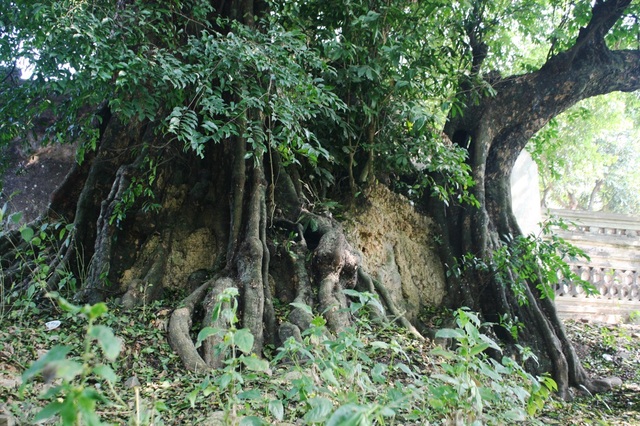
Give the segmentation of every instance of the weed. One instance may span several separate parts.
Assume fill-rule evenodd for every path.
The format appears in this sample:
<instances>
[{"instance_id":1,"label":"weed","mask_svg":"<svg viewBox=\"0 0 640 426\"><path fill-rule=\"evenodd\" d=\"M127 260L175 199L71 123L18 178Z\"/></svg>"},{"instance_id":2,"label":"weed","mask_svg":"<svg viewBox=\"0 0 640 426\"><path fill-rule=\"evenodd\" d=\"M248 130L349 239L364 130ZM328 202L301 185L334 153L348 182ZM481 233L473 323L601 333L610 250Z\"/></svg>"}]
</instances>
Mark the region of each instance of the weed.
<instances>
[{"instance_id":1,"label":"weed","mask_svg":"<svg viewBox=\"0 0 640 426\"><path fill-rule=\"evenodd\" d=\"M445 416L451 416L450 421L473 425L480 425L489 422L497 424L507 424L525 420L541 408L546 400L557 387L554 381L548 376L533 377L511 358L503 357L500 363L484 354L489 349L501 354L501 348L489 337L481 332L480 328L489 324L482 324L476 314L464 309L460 309L455 312L457 328L441 330L435 335L440 338L456 339L457 347L455 351L438 348L431 353L444 359L441 365L442 372L432 376L442 383L430 386L429 401L432 406Z\"/></svg>"},{"instance_id":2,"label":"weed","mask_svg":"<svg viewBox=\"0 0 640 426\"><path fill-rule=\"evenodd\" d=\"M26 310L39 310L36 301L45 297L48 291L55 290L59 293L70 294L76 292L77 280L71 272L52 260L59 251L67 247L70 243L74 225L61 222L50 223L46 222L38 226L22 224L18 229L20 235L16 238L10 231L22 221L22 213L7 214L7 203L0 210L0 237L9 247L15 258L13 267L7 271L0 270L0 320L13 312L22 313ZM49 288L49 282L54 275L58 275L56 289ZM23 315L12 315L13 320L19 320Z\"/></svg>"},{"instance_id":3,"label":"weed","mask_svg":"<svg viewBox=\"0 0 640 426\"><path fill-rule=\"evenodd\" d=\"M239 323L237 298L239 294L238 290L232 287L224 290L219 296L213 311L212 318L214 325L222 318L228 327L224 328L212 327L204 327L198 335L196 347L200 346L210 336L218 336L222 338L219 344L214 348L217 355L225 359L221 374L216 376L212 381L208 379L202 389L207 393L215 393L226 398L225 413L225 421L232 422L238 417L237 408L244 400L257 397L250 391L244 391L242 386L245 382L245 376L238 371L242 367L250 371L265 373L269 371L269 363L251 354L254 342L254 337L248 328L239 329L235 326Z\"/></svg>"},{"instance_id":4,"label":"weed","mask_svg":"<svg viewBox=\"0 0 640 426\"><path fill-rule=\"evenodd\" d=\"M73 305L61 297L54 294L50 296L57 300L62 309L74 315L81 315L87 318L83 352L78 360L70 356L71 346L56 345L22 374L23 384L20 391L23 392L26 385L40 374L48 388L40 398L51 401L35 417L32 421L37 422L58 416L64 425L74 425L78 424L97 425L103 424L96 412L97 404L113 404L102 391L100 386L91 386L89 380L106 384L112 397L123 406L124 404L113 387L118 378L115 372L108 364L103 362L93 342L97 342L104 359L109 362L114 362L121 350L121 341L113 333L111 329L103 325L97 325L96 321L108 311L104 302L92 306L88 305L82 307Z\"/></svg>"},{"instance_id":5,"label":"weed","mask_svg":"<svg viewBox=\"0 0 640 426\"><path fill-rule=\"evenodd\" d=\"M31 384L38 374L51 381L44 395L48 403L35 418L57 417L66 425L73 415L76 423L114 421L120 424L161 424L163 418L170 423L207 421L230 424L255 425L303 422L307 424L435 424L457 420L463 423L509 424L522 419L530 421L553 389L553 382L546 377L536 378L528 375L509 357L497 362L485 355L485 349L498 347L492 340L480 332L482 325L471 311L458 311L454 328L442 330L439 336L449 336L458 344L455 349L433 349L432 343L418 341L392 324L381 325L368 317L379 309L377 298L367 293L347 292L353 302L348 309L355 319L354 325L336 333L330 333L324 317L305 305L297 305L313 315L311 326L302 332L302 340L288 339L271 362L252 356L253 337L248 330L238 327L237 290L228 288L218 298L212 318L226 320L201 331L198 341L207 345L209 335L219 337L216 351L226 360L221 369L198 381L182 371L177 358L166 344L160 323L171 311L166 306L155 303L131 312L102 313L106 308L101 304L91 307L65 306L66 314L61 318L73 332L60 336L42 334L46 344L58 336L58 346L26 371L24 390L37 391ZM115 363L114 352L107 357L104 347L112 343L116 333L128 342ZM128 390L119 378L137 376L143 384ZM79 345L73 337L84 333L84 341ZM95 331L96 327L113 330L112 334Z\"/></svg>"}]
</instances>

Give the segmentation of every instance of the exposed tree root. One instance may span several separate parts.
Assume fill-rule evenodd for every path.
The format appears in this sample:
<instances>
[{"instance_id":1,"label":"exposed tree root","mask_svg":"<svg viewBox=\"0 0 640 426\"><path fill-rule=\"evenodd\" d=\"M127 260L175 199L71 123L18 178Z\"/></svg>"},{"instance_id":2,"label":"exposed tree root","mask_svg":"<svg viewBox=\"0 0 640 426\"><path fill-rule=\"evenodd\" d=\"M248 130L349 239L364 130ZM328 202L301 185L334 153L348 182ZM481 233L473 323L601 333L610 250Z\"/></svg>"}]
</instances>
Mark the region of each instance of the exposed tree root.
<instances>
[{"instance_id":1,"label":"exposed tree root","mask_svg":"<svg viewBox=\"0 0 640 426\"><path fill-rule=\"evenodd\" d=\"M247 223L237 259L238 280L242 289L244 302L243 326L249 329L254 337L254 344L253 351L258 354L262 353L264 342L263 322L264 318L265 294L265 289L268 285L268 278L265 279L263 265L268 264L268 251L264 250L266 244L261 238L265 235L263 228L266 220L264 216L266 212L265 203L265 190L266 184L261 163L257 163L253 169L253 175L252 190L249 196L249 205L247 217Z\"/></svg>"},{"instance_id":2,"label":"exposed tree root","mask_svg":"<svg viewBox=\"0 0 640 426\"><path fill-rule=\"evenodd\" d=\"M209 371L210 367L203 359L198 352L190 336L193 315L197 306L205 297L213 281L207 281L199 287L183 301L183 306L176 309L171 316L168 328L168 339L171 346L181 359L186 369L190 371L200 373Z\"/></svg>"},{"instance_id":3,"label":"exposed tree root","mask_svg":"<svg viewBox=\"0 0 640 426\"><path fill-rule=\"evenodd\" d=\"M325 316L331 330L340 331L351 323L349 315L345 310L347 303L346 295L341 290L346 289L353 289L356 283L358 259L348 244L344 235L339 229L331 228L321 238L317 248L314 253L313 265L315 280L318 285L318 308Z\"/></svg>"},{"instance_id":4,"label":"exposed tree root","mask_svg":"<svg viewBox=\"0 0 640 426\"><path fill-rule=\"evenodd\" d=\"M288 321L281 324L278 330L278 335L280 342L284 342L290 337L294 337L297 341L301 342L301 331L310 327L313 317L304 309L294 305L306 305L313 309L314 303L313 289L310 278L308 274L305 260L309 250L304 235L302 224L295 224L300 240L291 250L286 252L293 267L293 274L296 292L293 309L289 312Z\"/></svg>"},{"instance_id":5,"label":"exposed tree root","mask_svg":"<svg viewBox=\"0 0 640 426\"><path fill-rule=\"evenodd\" d=\"M373 290L378 293L391 314L392 318L396 319L413 335L420 340L425 340L424 336L416 329L395 304L388 291L385 286L377 280L374 279L360 267L358 270L358 277L366 283Z\"/></svg>"}]
</instances>

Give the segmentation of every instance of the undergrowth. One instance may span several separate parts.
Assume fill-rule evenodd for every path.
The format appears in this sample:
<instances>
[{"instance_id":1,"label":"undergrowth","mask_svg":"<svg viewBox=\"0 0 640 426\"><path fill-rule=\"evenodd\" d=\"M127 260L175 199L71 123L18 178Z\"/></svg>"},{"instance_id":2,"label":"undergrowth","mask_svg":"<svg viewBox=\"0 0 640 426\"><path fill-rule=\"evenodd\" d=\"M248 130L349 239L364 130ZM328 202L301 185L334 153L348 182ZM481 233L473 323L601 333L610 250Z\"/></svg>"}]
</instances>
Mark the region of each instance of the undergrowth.
<instances>
[{"instance_id":1,"label":"undergrowth","mask_svg":"<svg viewBox=\"0 0 640 426\"><path fill-rule=\"evenodd\" d=\"M550 398L555 385L549 377L531 377L512 358L486 355L488 349L499 355L500 347L482 331L484 326L472 311L457 310L453 327L440 329L438 337L452 344L440 347L429 341L419 341L391 323L383 324L369 320L371 311L382 308L374 294L349 292L353 325L333 334L328 331L323 316L300 304L315 317L310 328L303 333L301 340L290 339L267 360L250 355L253 335L238 327L236 293L232 288L224 293L215 314L228 320L226 329L201 329L199 342L206 344L206 335L220 334L222 338L217 350L226 356L224 368L199 376L186 372L166 341L166 326L176 297L127 311L113 305L75 306L56 294L49 295L57 303L45 309L32 309L31 302L13 308L0 318L0 416L9 416L19 424L41 423L70 425L127 424L135 425L218 424L262 425L266 424L393 425L573 424L630 425L640 422L640 402L637 398L640 356L640 328L567 322L567 329L589 370L601 376L618 375L626 381L623 387L595 397L579 395L570 403Z\"/></svg>"},{"instance_id":2,"label":"undergrowth","mask_svg":"<svg viewBox=\"0 0 640 426\"><path fill-rule=\"evenodd\" d=\"M25 311L22 323L9 324L4 318L0 334L0 355L5 377L14 377L14 386L0 388L0 399L5 400L5 408L18 422L27 424L46 418L63 425L83 424L193 424L198 423L255 425L278 424L383 425L463 424L468 425L525 423L536 424L535 416L545 404L555 386L549 377L533 377L510 358L494 359L485 355L488 348L500 353L499 345L481 332L483 325L474 313L463 309L456 311L456 327L439 331L438 336L453 341L452 349L436 346L431 342L417 340L392 324L381 325L369 320L371 310L380 308L379 301L371 294L351 292L353 325L334 334L330 333L322 315L315 313L313 322L298 341L290 337L269 361L250 354L253 338L246 329L237 328L236 292L231 289L223 293L215 314L226 319L229 326L224 329L204 329L198 341L206 343L205 336L219 333L223 337L217 350L226 357L224 368L199 376L185 372L166 342L165 329L172 306L163 301L127 313L108 305L76 306L56 295L60 310L47 312ZM53 319L60 321L59 327L48 330L45 324Z\"/></svg>"}]
</instances>

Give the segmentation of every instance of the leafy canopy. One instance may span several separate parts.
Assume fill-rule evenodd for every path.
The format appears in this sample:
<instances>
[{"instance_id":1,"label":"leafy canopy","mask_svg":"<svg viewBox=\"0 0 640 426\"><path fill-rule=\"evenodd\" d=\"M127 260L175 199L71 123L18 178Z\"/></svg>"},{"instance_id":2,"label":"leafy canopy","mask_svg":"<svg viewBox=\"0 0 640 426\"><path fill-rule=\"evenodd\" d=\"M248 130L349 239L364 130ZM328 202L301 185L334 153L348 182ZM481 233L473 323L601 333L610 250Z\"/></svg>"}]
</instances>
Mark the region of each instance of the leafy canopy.
<instances>
[{"instance_id":1,"label":"leafy canopy","mask_svg":"<svg viewBox=\"0 0 640 426\"><path fill-rule=\"evenodd\" d=\"M248 158L276 149L286 164L308 162L311 172L326 186L347 175L351 187L381 175L396 183L409 195L420 194L427 189L440 199L475 202L467 191L473 185L464 147L447 146L438 132L448 114L459 115L468 101L494 93L490 85L478 77L493 69L507 75L536 69L549 57L569 47L591 16L591 3L554 0L480 0L452 3L441 0L338 1L270 2L268 14L252 28L222 18L206 0L148 2L140 0L128 2L65 0L56 2L2 1L0 7L0 143L7 143L33 127L46 110L56 118L47 128L47 141L83 141L79 156L96 146L102 106L125 121L151 123L156 130L202 157L208 144L236 137L249 143ZM629 48L637 45L639 3L635 1L606 37L611 48ZM19 62L31 65L29 79L21 80L11 73ZM487 49L481 70L474 69L478 47ZM467 98L465 92L471 90L476 95Z\"/></svg>"},{"instance_id":2,"label":"leafy canopy","mask_svg":"<svg viewBox=\"0 0 640 426\"><path fill-rule=\"evenodd\" d=\"M353 184L373 176L373 166L398 177L415 171L417 165L445 176L443 185L428 177L406 183L408 192L420 193L430 185L439 198L466 197L466 191L473 183L464 162L465 150L446 147L433 130L441 126L458 80L457 34L437 24L442 15L454 22L458 12L439 0L428 2L393 1L389 2L271 2L269 12L253 29L217 15L208 1L122 2L64 0L59 2L3 2L1 6L0 61L9 70L19 62L31 65L29 79L3 83L0 95L5 101L0 110L0 142L6 143L33 127L33 119L48 109L56 119L47 129L47 141L83 141L79 161L87 149L95 149L98 133L95 126L102 120L99 107L107 106L111 113L128 122L151 123L161 132L203 157L207 144L237 137L249 143L249 158L275 148L287 165L305 159L327 185L347 168Z\"/></svg>"},{"instance_id":3,"label":"leafy canopy","mask_svg":"<svg viewBox=\"0 0 640 426\"><path fill-rule=\"evenodd\" d=\"M640 160L640 147L637 142L640 137L638 115L640 100L637 93L615 93L583 101L552 121L532 139L527 148L538 165L540 176L541 190L544 195L543 201L547 207L615 212L625 214L636 214L640 209L640 194L637 189L640 173L637 165Z\"/></svg>"},{"instance_id":4,"label":"leafy canopy","mask_svg":"<svg viewBox=\"0 0 640 426\"><path fill-rule=\"evenodd\" d=\"M31 124L21 109L27 102L33 115L52 107L58 119L54 130L66 142L79 136L69 129L87 132L97 117L91 113L83 115L87 108L105 104L123 120L158 123L159 128L202 156L205 144L240 135L246 138L255 151L264 151L268 145L279 149L286 158L301 155L314 161L327 154L304 124L321 113L333 118L342 105L338 98L325 88L319 74L330 71L322 59L306 47L304 37L297 31L286 31L273 20L265 20L258 31L221 19L210 22L213 11L209 2L196 0L185 2L136 2L125 7L113 7L111 2L89 2L65 1L48 3L24 2L19 5L3 4L2 32L0 54L6 64L15 64L18 58L27 59L33 67L33 76L11 91L21 94L0 111L3 117L2 132L7 140ZM261 113L245 124L238 120L251 108ZM84 139L95 145L95 138Z\"/></svg>"}]
</instances>

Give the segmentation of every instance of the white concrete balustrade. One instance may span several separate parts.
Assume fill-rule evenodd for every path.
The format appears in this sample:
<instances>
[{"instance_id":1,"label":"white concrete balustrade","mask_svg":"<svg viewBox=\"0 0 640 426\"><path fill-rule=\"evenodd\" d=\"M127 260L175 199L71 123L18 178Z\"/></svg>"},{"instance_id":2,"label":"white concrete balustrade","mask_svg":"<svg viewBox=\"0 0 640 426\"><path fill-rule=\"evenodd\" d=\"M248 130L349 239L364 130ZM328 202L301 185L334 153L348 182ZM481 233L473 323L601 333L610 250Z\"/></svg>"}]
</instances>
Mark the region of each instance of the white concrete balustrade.
<instances>
[{"instance_id":1,"label":"white concrete balustrade","mask_svg":"<svg viewBox=\"0 0 640 426\"><path fill-rule=\"evenodd\" d=\"M597 290L596 295L587 296L583 288L575 282L566 282L558 286L556 293L556 304L560 316L598 321L618 322L640 313L640 218L594 212L558 210L549 210L547 216L560 218L569 225L568 229L554 228L555 234L581 249L591 258L587 261L583 260L570 261L573 271L584 280L592 284Z\"/></svg>"}]
</instances>

